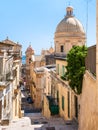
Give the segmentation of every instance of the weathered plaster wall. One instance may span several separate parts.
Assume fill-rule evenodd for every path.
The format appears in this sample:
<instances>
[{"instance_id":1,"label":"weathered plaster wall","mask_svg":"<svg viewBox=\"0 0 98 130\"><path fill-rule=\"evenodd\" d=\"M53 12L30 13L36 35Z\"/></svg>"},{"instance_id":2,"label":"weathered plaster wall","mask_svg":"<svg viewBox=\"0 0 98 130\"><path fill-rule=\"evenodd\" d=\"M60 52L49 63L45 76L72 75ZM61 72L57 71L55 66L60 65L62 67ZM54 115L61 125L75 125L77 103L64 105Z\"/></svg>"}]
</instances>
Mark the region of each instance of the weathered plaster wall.
<instances>
[{"instance_id":1,"label":"weathered plaster wall","mask_svg":"<svg viewBox=\"0 0 98 130\"><path fill-rule=\"evenodd\" d=\"M42 111L43 115L47 118L50 118L51 116L51 114L49 108L49 102L45 94L44 96L43 107Z\"/></svg>"},{"instance_id":2,"label":"weathered plaster wall","mask_svg":"<svg viewBox=\"0 0 98 130\"><path fill-rule=\"evenodd\" d=\"M96 81L92 75L87 71L86 72L84 76L83 83L83 88L81 97L80 106L80 115L79 126L79 130L98 130L98 108L97 103L98 105L97 97L98 93L97 92L97 88L98 86L96 86Z\"/></svg>"}]
</instances>

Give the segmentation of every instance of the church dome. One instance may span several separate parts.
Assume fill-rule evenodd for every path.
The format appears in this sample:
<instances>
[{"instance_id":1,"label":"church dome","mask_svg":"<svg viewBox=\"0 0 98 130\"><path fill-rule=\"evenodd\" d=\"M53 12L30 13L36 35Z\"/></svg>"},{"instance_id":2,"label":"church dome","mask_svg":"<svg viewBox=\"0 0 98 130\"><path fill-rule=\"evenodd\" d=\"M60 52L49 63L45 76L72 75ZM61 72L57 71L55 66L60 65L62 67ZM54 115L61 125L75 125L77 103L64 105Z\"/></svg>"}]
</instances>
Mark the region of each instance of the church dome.
<instances>
[{"instance_id":1,"label":"church dome","mask_svg":"<svg viewBox=\"0 0 98 130\"><path fill-rule=\"evenodd\" d=\"M69 32L75 33L73 32L80 34L85 34L85 32L83 26L78 19L75 18L73 14L73 7L70 6L66 8L66 15L62 21L61 19L61 21L57 26L55 34L56 33L60 33L64 32L71 33Z\"/></svg>"},{"instance_id":2,"label":"church dome","mask_svg":"<svg viewBox=\"0 0 98 130\"><path fill-rule=\"evenodd\" d=\"M66 56L72 47L76 45L79 46L85 45L86 40L86 36L83 26L80 21L76 18L75 17L73 14L73 7L69 6L66 9L66 15L62 21L61 19L61 21L57 26L54 37L55 49L55 55L59 55Z\"/></svg>"}]
</instances>

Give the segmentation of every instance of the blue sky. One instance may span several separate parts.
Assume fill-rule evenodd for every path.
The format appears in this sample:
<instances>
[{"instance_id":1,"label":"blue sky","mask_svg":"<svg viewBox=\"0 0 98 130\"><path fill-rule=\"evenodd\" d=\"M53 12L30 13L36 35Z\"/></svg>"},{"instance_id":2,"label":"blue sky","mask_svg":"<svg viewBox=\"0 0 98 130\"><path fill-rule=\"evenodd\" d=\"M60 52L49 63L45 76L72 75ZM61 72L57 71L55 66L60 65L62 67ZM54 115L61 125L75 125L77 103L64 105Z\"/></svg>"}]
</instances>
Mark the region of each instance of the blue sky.
<instances>
[{"instance_id":1,"label":"blue sky","mask_svg":"<svg viewBox=\"0 0 98 130\"><path fill-rule=\"evenodd\" d=\"M64 17L66 13L65 8L69 5L69 1L70 1L70 5L73 6L74 10L75 17L80 20L84 27L85 30L85 32L87 27L86 24L88 25L87 34L87 46L90 46L96 44L96 26L95 28L96 22L96 0L88 0L88 23L87 20L87 0L4 0L0 0L0 41L4 40L8 36L10 40L15 41L13 42L18 42L23 45L22 46L23 55L25 52L27 47L31 44L33 49L35 50L35 54L40 54L42 48L47 49L49 49L51 45L54 46L54 35L57 25Z\"/></svg>"}]
</instances>

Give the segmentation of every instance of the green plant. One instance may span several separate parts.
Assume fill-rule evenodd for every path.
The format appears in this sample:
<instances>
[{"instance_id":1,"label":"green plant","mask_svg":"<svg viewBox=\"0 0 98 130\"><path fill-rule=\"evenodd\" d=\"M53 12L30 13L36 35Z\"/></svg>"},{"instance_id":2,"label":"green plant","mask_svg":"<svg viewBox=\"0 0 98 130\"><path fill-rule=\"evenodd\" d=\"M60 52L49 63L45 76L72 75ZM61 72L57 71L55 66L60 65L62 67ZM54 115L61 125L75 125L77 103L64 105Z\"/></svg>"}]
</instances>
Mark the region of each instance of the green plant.
<instances>
[{"instance_id":1,"label":"green plant","mask_svg":"<svg viewBox=\"0 0 98 130\"><path fill-rule=\"evenodd\" d=\"M66 80L66 78L64 74L63 76L61 76L62 81L63 80Z\"/></svg>"},{"instance_id":2,"label":"green plant","mask_svg":"<svg viewBox=\"0 0 98 130\"><path fill-rule=\"evenodd\" d=\"M66 67L67 70L66 75L65 73L67 79L69 80L69 84L72 89L78 94L80 94L82 90L82 84L83 76L85 72L85 58L87 54L87 47L83 46L79 47L81 46L73 46L73 47L69 52L67 56L67 61L68 63Z\"/></svg>"}]
</instances>

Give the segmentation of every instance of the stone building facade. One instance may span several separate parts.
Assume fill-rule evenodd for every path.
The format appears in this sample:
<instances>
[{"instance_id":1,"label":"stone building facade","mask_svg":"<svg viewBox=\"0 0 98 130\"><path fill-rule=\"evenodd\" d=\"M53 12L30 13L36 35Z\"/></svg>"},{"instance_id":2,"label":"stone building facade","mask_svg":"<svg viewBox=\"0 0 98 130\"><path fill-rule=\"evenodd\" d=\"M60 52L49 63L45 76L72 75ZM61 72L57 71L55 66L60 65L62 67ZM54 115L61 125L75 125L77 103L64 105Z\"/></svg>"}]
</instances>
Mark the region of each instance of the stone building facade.
<instances>
[{"instance_id":1,"label":"stone building facade","mask_svg":"<svg viewBox=\"0 0 98 130\"><path fill-rule=\"evenodd\" d=\"M34 51L31 46L29 46L26 51L26 87L29 88L31 97L32 97L32 99L34 102L34 107L38 109L42 109L42 100L43 88L41 87L42 85L41 86L42 79L44 72L42 68L46 65L46 60L45 56L51 55L54 51L54 49L52 47L48 50L44 50L42 49L41 55L35 55Z\"/></svg>"},{"instance_id":2,"label":"stone building facade","mask_svg":"<svg viewBox=\"0 0 98 130\"><path fill-rule=\"evenodd\" d=\"M97 87L98 89L97 85L98 87L96 80L96 45L90 47L89 46L87 55L86 60L86 72L85 72L83 80L82 93L80 97L80 111L79 126L79 130L93 130L91 129L97 130L98 128L97 126L98 122L98 108L97 110L98 106L97 105L98 101L97 96L98 96ZM85 100L86 98L86 102L85 104Z\"/></svg>"},{"instance_id":3,"label":"stone building facade","mask_svg":"<svg viewBox=\"0 0 98 130\"><path fill-rule=\"evenodd\" d=\"M93 130L98 130L98 0L96 0L96 46L94 46L90 47L89 52L87 58L86 67L87 69L84 76L83 83L83 87L82 91L81 100L80 105L81 103L80 112L79 129L80 130L90 130L95 129ZM85 100L86 98L86 102Z\"/></svg>"},{"instance_id":4,"label":"stone building facade","mask_svg":"<svg viewBox=\"0 0 98 130\"><path fill-rule=\"evenodd\" d=\"M42 67L38 67L40 68L36 68L34 69L33 82L33 86L32 84L30 91L31 89L31 95L34 102L34 107L37 109L41 110L42 108L43 94L44 86L43 88L44 81L43 83L44 73L44 68Z\"/></svg>"},{"instance_id":5,"label":"stone building facade","mask_svg":"<svg viewBox=\"0 0 98 130\"><path fill-rule=\"evenodd\" d=\"M19 87L20 87L21 68L21 45L17 43L15 43L7 38L7 39L1 42L0 43L0 117L1 125L6 119L8 122L10 121L14 118L19 117L21 117L21 95Z\"/></svg>"},{"instance_id":6,"label":"stone building facade","mask_svg":"<svg viewBox=\"0 0 98 130\"><path fill-rule=\"evenodd\" d=\"M73 11L73 7L70 6L66 8L66 14L65 16L57 26L54 37L55 50L55 54L60 56L60 55L62 56L67 54L72 47L72 46L77 45L77 46L79 45L80 46L85 45L86 39L85 32L83 26L79 20L75 17Z\"/></svg>"},{"instance_id":7,"label":"stone building facade","mask_svg":"<svg viewBox=\"0 0 98 130\"><path fill-rule=\"evenodd\" d=\"M31 76L33 69L32 59L34 55L34 51L31 46L31 44L27 49L25 53L26 55L26 88L29 89L30 89Z\"/></svg>"},{"instance_id":8,"label":"stone building facade","mask_svg":"<svg viewBox=\"0 0 98 130\"><path fill-rule=\"evenodd\" d=\"M44 97L44 106L43 110L44 110L43 114L49 118L50 117L53 115L58 114L65 119L69 120L74 118L74 119L78 120L79 119L80 97L71 90L68 81L63 81L62 77L65 74L66 70L65 66L67 65L66 58L66 56L69 51L72 47L76 45L80 46L85 45L86 39L85 32L83 26L80 22L73 14L73 7L70 6L66 8L66 15L64 18L57 26L54 37L55 51L54 55L56 62L56 71L52 71L50 72L51 82L51 94L49 91L49 95L47 92L46 95ZM45 111L45 106L48 109L46 110ZM47 86L46 83L45 85ZM48 114L46 113L49 112Z\"/></svg>"},{"instance_id":9,"label":"stone building facade","mask_svg":"<svg viewBox=\"0 0 98 130\"><path fill-rule=\"evenodd\" d=\"M91 129L97 130L98 128L98 115L97 102L98 104L97 96L98 94L96 90L97 90L96 82L96 78L92 73L87 70L86 70L83 81L83 87L81 96L80 105L80 111L79 126L79 130L93 130Z\"/></svg>"}]
</instances>

